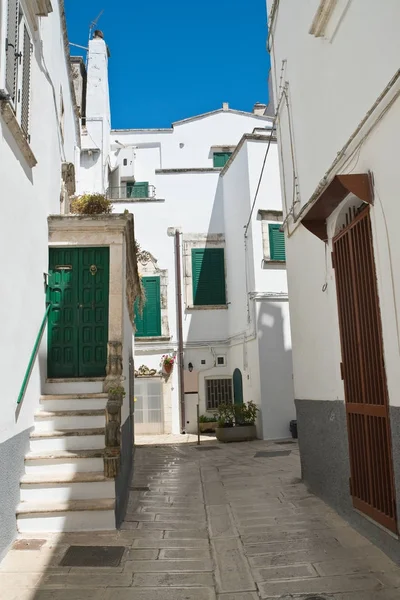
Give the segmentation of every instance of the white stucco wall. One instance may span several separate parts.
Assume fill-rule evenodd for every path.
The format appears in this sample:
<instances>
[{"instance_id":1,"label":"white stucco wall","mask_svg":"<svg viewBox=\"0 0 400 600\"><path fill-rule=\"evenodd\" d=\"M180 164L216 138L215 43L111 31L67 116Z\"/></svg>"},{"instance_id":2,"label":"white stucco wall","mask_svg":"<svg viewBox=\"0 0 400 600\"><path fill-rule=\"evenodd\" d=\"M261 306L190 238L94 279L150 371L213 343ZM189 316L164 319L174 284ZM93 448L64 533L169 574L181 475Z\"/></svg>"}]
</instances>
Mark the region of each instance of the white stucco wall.
<instances>
[{"instance_id":1,"label":"white stucco wall","mask_svg":"<svg viewBox=\"0 0 400 600\"><path fill-rule=\"evenodd\" d=\"M34 48L31 65L30 146L37 160L37 166L29 168L8 127L0 116L0 176L2 195L2 217L0 221L0 251L2 258L3 285L0 300L1 334L0 360L2 375L2 416L0 424L0 443L32 425L34 409L38 403L40 392L40 376L44 376L43 365L37 360L17 422L15 416L16 402L34 344L45 310L43 275L48 269L48 241L47 214L60 212L61 173L61 161L74 162L77 137L65 55L58 2L53 0L53 12L47 17L38 19L39 27L37 32L31 31ZM65 136L62 143L59 125L60 89L65 106L64 126ZM48 71L51 83L45 75L45 64ZM5 45L2 38L1 49ZM41 45L44 53L41 58ZM2 10L6 7L3 1Z\"/></svg>"},{"instance_id":2,"label":"white stucco wall","mask_svg":"<svg viewBox=\"0 0 400 600\"><path fill-rule=\"evenodd\" d=\"M85 126L82 132L82 150L79 177L77 183L77 192L81 194L86 192L97 193L103 193L108 186L108 178L110 147L110 137L111 121L108 76L108 53L107 46L104 40L99 38L95 38L89 41L87 72L86 113Z\"/></svg>"},{"instance_id":3,"label":"white stucco wall","mask_svg":"<svg viewBox=\"0 0 400 600\"><path fill-rule=\"evenodd\" d=\"M246 140L228 169L222 173L223 183L225 228L228 267L227 282L232 291L232 303L229 308L229 334L237 338L231 341L230 358L233 367L242 370L244 397L246 401L253 400L260 408L259 432L266 439L287 437L289 433L289 420L294 418L293 387L290 326L287 293L286 264L265 265L262 235L262 223L257 217L259 210L281 210L280 181L278 163L278 150L275 142L271 143L262 177L260 177L268 145L268 139ZM245 251L244 228L251 216L246 240L247 256ZM259 192L256 199L256 189L260 182ZM255 199L254 209L251 215L251 208Z\"/></svg>"},{"instance_id":4,"label":"white stucco wall","mask_svg":"<svg viewBox=\"0 0 400 600\"><path fill-rule=\"evenodd\" d=\"M336 173L373 173L375 203L371 210L374 248L383 331L384 352L390 404L399 406L400 362L398 320L398 306L400 290L400 241L397 232L399 213L397 198L397 158L400 149L397 132L400 115L400 106L396 96L400 90L399 79L392 80L398 68L399 38L394 25L400 16L400 7L395 0L388 0L383 11L379 2L356 0L346 3L348 7L334 33L329 23L326 37L318 38L308 33L320 0L314 0L304 6L293 0L280 1L277 19L273 26L272 57L278 79L283 59L287 60L284 78L289 84L290 109L292 116L294 150L300 194L297 210L307 202L336 157L380 95L381 99L336 166L329 174L328 181ZM297 398L321 400L343 399L344 395L339 366L341 358L334 273L331 263L331 242L328 246L290 218L287 230L287 257L292 326L295 393ZM282 113L281 145L283 154L283 176L290 206L293 177L290 136L287 126L287 111L285 106ZM340 208L329 218L328 229L330 236L335 233L335 217ZM275 95L279 89L275 80ZM338 21L334 13L332 22ZM327 283L326 291L321 289Z\"/></svg>"},{"instance_id":5,"label":"white stucco wall","mask_svg":"<svg viewBox=\"0 0 400 600\"><path fill-rule=\"evenodd\" d=\"M136 237L142 249L151 252L158 262L158 268L168 270L168 317L171 340L148 343L136 340L135 351L135 363L137 368L141 363L158 370L161 354L177 350L176 299L174 237L167 237L167 228L178 227L182 234L181 243L188 241L198 242L210 235L221 234L224 240L226 225L224 214L223 182L220 176L220 170L212 170L212 146L236 146L243 134L269 123L265 118L220 111L202 118L176 124L168 131L139 131L120 130L112 132L112 165L121 164L127 153L133 152L134 174L136 181L147 181L156 187L156 197L164 202L117 202L114 211L122 212L126 209L134 213ZM190 361L199 372L199 400L202 414L205 410L205 377L225 375L230 377L236 365L228 361L226 367L215 368L215 356L218 352L228 356L229 344L227 340L237 329L230 331L229 321L232 305L228 304L228 309L202 310L187 310L185 303L190 295L184 287L192 284L183 277L184 256L182 270L183 327L185 346L185 368ZM173 432L179 432L179 392L176 368L171 377L172 419ZM227 281L227 302L236 301L234 288ZM164 172L159 169L180 169L180 172ZM225 244L226 270L228 262L228 250ZM192 172L193 168L210 170L201 172ZM239 279L242 284L242 294L244 272ZM191 422L194 416L189 414L188 418ZM193 398L186 399L192 405ZM239 246L239 255L244 247ZM206 366L200 363L206 359Z\"/></svg>"}]
</instances>

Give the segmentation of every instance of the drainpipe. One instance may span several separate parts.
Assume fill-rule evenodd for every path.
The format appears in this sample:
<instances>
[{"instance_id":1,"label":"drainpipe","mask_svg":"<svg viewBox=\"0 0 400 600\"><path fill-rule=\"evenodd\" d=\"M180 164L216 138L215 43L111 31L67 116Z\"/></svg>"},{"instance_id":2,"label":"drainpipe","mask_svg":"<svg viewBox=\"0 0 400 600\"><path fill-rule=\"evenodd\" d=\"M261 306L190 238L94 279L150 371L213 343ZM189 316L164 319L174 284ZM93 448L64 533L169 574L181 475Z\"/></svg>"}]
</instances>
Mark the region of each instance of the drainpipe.
<instances>
[{"instance_id":1,"label":"drainpipe","mask_svg":"<svg viewBox=\"0 0 400 600\"><path fill-rule=\"evenodd\" d=\"M185 433L185 404L184 381L183 345L182 305L182 292L181 269L181 248L180 233L177 228L175 231L175 266L176 288L177 325L178 347L178 376L179 386L180 408L180 425L181 433Z\"/></svg>"}]
</instances>

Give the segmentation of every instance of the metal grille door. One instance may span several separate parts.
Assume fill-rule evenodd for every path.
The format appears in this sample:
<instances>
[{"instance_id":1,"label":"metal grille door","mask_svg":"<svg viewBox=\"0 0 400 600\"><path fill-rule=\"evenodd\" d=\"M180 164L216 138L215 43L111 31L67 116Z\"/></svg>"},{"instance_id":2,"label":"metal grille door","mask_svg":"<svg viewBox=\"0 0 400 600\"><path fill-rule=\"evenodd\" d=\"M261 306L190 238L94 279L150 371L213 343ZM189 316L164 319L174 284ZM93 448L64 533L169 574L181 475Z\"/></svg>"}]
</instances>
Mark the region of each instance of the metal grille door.
<instances>
[{"instance_id":1,"label":"metal grille door","mask_svg":"<svg viewBox=\"0 0 400 600\"><path fill-rule=\"evenodd\" d=\"M333 240L334 257L343 367L342 372L344 381L351 471L351 491L354 507L358 509L392 531L397 532L396 511L386 377L382 341L381 323L372 238L369 206L355 217Z\"/></svg>"}]
</instances>

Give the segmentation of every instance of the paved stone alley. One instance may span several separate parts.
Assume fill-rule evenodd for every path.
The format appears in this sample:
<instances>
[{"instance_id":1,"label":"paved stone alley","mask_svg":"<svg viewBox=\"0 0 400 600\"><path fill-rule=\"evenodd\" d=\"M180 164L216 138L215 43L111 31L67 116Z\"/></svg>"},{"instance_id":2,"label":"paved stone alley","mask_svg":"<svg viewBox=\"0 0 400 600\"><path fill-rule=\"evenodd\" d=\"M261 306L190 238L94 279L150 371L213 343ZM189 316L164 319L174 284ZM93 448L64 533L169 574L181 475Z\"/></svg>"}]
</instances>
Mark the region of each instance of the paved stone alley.
<instances>
[{"instance_id":1,"label":"paved stone alley","mask_svg":"<svg viewBox=\"0 0 400 600\"><path fill-rule=\"evenodd\" d=\"M310 494L299 479L299 456L296 444L277 444L258 441L249 443L223 445L210 440L198 448L192 444L137 447L135 457L135 473L126 519L120 532L87 534L83 533L48 536L45 540L18 540L0 565L0 600L255 600L259 598L353 600L398 600L400 596L400 569L375 547L351 528L320 500ZM119 546L122 558L117 566L59 566L70 545L111 546L117 552Z\"/></svg>"}]
</instances>

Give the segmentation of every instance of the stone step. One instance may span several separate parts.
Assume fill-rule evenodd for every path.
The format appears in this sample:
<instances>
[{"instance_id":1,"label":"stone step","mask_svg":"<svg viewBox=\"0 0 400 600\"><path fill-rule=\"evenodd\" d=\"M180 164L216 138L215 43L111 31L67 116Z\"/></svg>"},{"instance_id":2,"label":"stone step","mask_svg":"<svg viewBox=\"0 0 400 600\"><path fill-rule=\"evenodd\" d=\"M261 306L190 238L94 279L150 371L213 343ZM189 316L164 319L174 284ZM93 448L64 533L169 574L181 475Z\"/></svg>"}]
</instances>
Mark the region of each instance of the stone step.
<instances>
[{"instance_id":1,"label":"stone step","mask_svg":"<svg viewBox=\"0 0 400 600\"><path fill-rule=\"evenodd\" d=\"M30 450L34 453L44 451L69 450L100 449L104 449L105 441L105 429L104 428L92 428L75 430L71 429L47 431L34 431L30 436Z\"/></svg>"},{"instance_id":2,"label":"stone step","mask_svg":"<svg viewBox=\"0 0 400 600\"><path fill-rule=\"evenodd\" d=\"M63 503L73 500L90 500L94 498L105 499L115 499L115 484L114 480L106 479L103 472L89 472L87 473L55 473L35 475L27 474L22 477L20 486L21 490L21 502L26 503Z\"/></svg>"},{"instance_id":3,"label":"stone step","mask_svg":"<svg viewBox=\"0 0 400 600\"><path fill-rule=\"evenodd\" d=\"M104 467L103 460L104 450L96 449L84 449L72 451L62 450L32 452L28 453L25 458L25 470L26 474L33 475L60 473L93 472L102 471Z\"/></svg>"},{"instance_id":4,"label":"stone step","mask_svg":"<svg viewBox=\"0 0 400 600\"><path fill-rule=\"evenodd\" d=\"M105 426L105 409L96 409L94 410L77 410L39 411L34 415L35 424L35 431L50 431L60 429L70 429L97 428Z\"/></svg>"},{"instance_id":5,"label":"stone step","mask_svg":"<svg viewBox=\"0 0 400 600\"><path fill-rule=\"evenodd\" d=\"M86 500L73 500L65 502L21 502L17 508L17 523L18 531L22 533L59 532L110 530L115 529L114 499L90 499Z\"/></svg>"},{"instance_id":6,"label":"stone step","mask_svg":"<svg viewBox=\"0 0 400 600\"><path fill-rule=\"evenodd\" d=\"M50 379L46 380L43 390L43 394L81 394L85 393L89 394L94 393L103 393L104 378L77 378L73 379L69 378L67 379Z\"/></svg>"},{"instance_id":7,"label":"stone step","mask_svg":"<svg viewBox=\"0 0 400 600\"><path fill-rule=\"evenodd\" d=\"M40 396L40 403L44 411L56 411L60 410L65 411L71 410L94 409L105 409L107 398L107 394L103 393L71 394L48 394Z\"/></svg>"}]
</instances>

